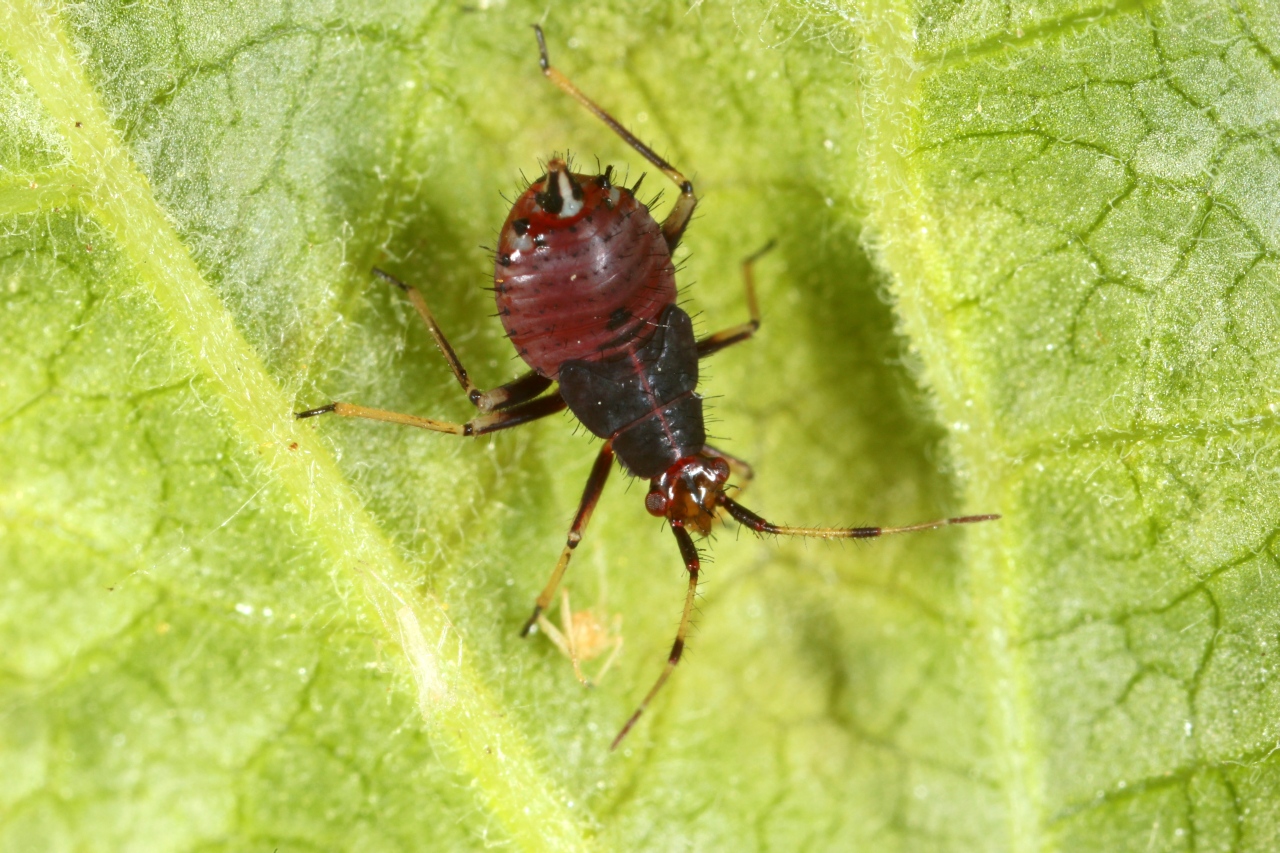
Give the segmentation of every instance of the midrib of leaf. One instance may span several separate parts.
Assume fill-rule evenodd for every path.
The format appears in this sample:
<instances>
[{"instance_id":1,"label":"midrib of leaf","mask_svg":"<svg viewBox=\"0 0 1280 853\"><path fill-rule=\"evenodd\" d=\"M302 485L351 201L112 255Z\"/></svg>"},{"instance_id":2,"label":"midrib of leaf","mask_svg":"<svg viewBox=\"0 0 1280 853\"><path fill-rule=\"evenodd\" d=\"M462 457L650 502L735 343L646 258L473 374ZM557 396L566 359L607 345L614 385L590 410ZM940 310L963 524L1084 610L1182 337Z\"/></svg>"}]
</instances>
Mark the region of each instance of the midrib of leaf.
<instances>
[{"instance_id":1,"label":"midrib of leaf","mask_svg":"<svg viewBox=\"0 0 1280 853\"><path fill-rule=\"evenodd\" d=\"M70 152L68 175L53 175L49 192L78 185L80 203L112 237L171 325L174 338L190 352L246 446L256 448L265 476L279 478L300 508L315 539L327 547L335 570L355 575L389 639L406 653L396 663L412 679L429 733L452 746L464 772L473 777L487 806L519 844L534 849L577 850L589 848L586 830L563 805L567 798L544 772L523 735L511 723L471 665L464 645L435 597L418 591L416 579L345 480L333 457L311 430L292 419L292 400L273 379L214 294L115 131L58 16L35 3L0 4L0 42L22 68L27 80L66 139ZM0 190L0 204L12 199L16 208L31 209L33 193L21 202L21 187Z\"/></svg>"},{"instance_id":2,"label":"midrib of leaf","mask_svg":"<svg viewBox=\"0 0 1280 853\"><path fill-rule=\"evenodd\" d=\"M869 238L883 268L890 273L898 320L914 349L923 353L924 380L949 435L949 447L966 494L965 505L980 511L999 511L1004 490L999 472L971 464L973 460L992 459L993 418L986 395L971 384L956 353L964 350L944 312L930 297L922 282L949 278L950 268L931 235L939 232L908 156L917 147L912 129L917 125L918 82L927 59L918 53L913 36L914 26L909 5L871 3L865 7L863 112L868 154L862 165L867 170ZM1043 850L1041 786L1031 754L1030 713L1025 663L1010 641L1017 633L1018 616L1007 590L1011 588L1013 568L1005 540L1015 534L1008 521L975 528L965 540L967 576L973 610L973 627L988 676L985 680L999 760L997 775L1003 788L1008 814L1008 850L1019 851Z\"/></svg>"}]
</instances>

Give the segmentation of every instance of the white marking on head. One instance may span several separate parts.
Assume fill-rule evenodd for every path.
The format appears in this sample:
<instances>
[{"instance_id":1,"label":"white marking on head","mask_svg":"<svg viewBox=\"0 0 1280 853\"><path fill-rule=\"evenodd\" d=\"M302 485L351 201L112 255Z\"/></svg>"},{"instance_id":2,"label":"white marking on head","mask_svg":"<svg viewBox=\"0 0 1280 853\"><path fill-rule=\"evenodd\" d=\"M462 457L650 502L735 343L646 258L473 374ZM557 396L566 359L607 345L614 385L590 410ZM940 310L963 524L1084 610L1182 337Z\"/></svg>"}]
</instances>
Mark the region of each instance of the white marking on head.
<instances>
[{"instance_id":1,"label":"white marking on head","mask_svg":"<svg viewBox=\"0 0 1280 853\"><path fill-rule=\"evenodd\" d=\"M573 184L566 170L557 172L559 190L563 201L561 210L558 215L559 218L570 218L577 215L583 209L583 201L575 196L573 192Z\"/></svg>"}]
</instances>

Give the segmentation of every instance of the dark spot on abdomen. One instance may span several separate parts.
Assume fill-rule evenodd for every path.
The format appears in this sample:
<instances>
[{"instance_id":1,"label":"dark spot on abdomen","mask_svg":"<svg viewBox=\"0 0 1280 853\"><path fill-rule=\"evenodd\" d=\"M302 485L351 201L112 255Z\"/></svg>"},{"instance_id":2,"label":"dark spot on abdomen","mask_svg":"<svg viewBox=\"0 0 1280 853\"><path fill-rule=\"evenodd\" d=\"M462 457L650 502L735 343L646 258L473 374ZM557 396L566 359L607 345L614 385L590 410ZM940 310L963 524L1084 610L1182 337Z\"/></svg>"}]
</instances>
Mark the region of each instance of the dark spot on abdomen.
<instances>
[{"instance_id":1,"label":"dark spot on abdomen","mask_svg":"<svg viewBox=\"0 0 1280 853\"><path fill-rule=\"evenodd\" d=\"M612 331L616 330L624 325L630 320L632 316L629 310L625 307L619 307L611 313L607 322L607 328Z\"/></svg>"}]
</instances>

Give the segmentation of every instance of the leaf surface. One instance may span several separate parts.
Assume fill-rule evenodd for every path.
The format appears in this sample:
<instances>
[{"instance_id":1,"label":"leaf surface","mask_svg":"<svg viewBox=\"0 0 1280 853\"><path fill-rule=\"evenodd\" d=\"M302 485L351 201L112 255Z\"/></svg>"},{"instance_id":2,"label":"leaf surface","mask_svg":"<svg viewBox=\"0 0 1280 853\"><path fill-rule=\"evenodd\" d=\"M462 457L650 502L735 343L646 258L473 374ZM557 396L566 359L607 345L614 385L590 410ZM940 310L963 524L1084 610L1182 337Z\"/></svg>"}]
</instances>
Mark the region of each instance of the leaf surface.
<instances>
[{"instance_id":1,"label":"leaf surface","mask_svg":"<svg viewBox=\"0 0 1280 853\"><path fill-rule=\"evenodd\" d=\"M774 10L605 6L544 21L555 64L693 177L703 201L680 255L685 296L705 332L744 318L738 261L771 237L780 245L757 269L766 324L756 340L716 356L703 371L719 445L756 465L744 502L779 522L896 524L962 512L1003 512L1001 523L841 547L717 532L690 656L620 752L606 747L665 659L684 591L674 542L642 509L639 484L612 481L568 577L574 607L622 614L623 656L605 681L586 692L551 642L516 635L558 552L594 451L566 416L474 442L349 420L293 421L290 412L335 399L460 420L469 408L411 308L368 274L378 264L421 286L474 379L493 386L518 373L486 292L490 245L517 177L557 150L642 171L642 162L540 77L528 25L543 9L511 5L10 4L0 7L0 558L6 591L0 612L0 848L32 850L465 849L508 843L524 849L1267 850L1275 846L1277 597L1274 592L1278 290L1280 17L1260 3L808 5Z\"/></svg>"}]
</instances>

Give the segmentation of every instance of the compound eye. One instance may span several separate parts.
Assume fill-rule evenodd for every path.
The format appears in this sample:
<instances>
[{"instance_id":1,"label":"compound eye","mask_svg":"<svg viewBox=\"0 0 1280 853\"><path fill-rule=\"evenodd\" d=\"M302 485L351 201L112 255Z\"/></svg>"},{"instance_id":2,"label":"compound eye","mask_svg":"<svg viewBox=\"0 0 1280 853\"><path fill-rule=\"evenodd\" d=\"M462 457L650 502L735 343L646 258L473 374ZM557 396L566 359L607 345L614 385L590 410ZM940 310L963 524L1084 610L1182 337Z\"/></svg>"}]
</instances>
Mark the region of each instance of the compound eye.
<instances>
[{"instance_id":1,"label":"compound eye","mask_svg":"<svg viewBox=\"0 0 1280 853\"><path fill-rule=\"evenodd\" d=\"M659 492L651 491L646 495L645 502L646 510L652 515L660 517L665 516L668 504L666 496Z\"/></svg>"},{"instance_id":2,"label":"compound eye","mask_svg":"<svg viewBox=\"0 0 1280 853\"><path fill-rule=\"evenodd\" d=\"M717 482L726 482L730 474L730 469L728 463L722 458L717 457L711 462L711 467Z\"/></svg>"}]
</instances>

